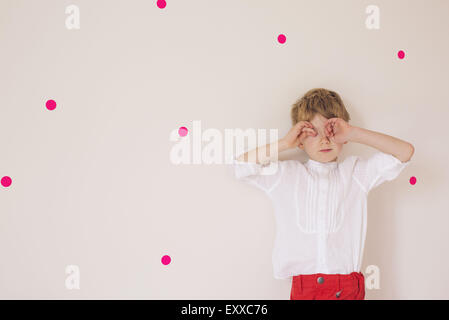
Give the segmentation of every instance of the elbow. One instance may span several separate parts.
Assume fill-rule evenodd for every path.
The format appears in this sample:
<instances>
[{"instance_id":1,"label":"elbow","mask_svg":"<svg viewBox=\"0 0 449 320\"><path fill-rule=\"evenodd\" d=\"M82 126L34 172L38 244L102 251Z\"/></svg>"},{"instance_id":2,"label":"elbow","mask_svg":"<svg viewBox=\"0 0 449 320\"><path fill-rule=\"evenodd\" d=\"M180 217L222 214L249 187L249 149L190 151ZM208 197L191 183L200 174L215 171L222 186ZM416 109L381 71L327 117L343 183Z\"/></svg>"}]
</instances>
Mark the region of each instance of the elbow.
<instances>
[{"instance_id":1,"label":"elbow","mask_svg":"<svg viewBox=\"0 0 449 320\"><path fill-rule=\"evenodd\" d=\"M411 144L409 144L409 149L407 158L406 158L407 160L403 162L405 162L410 161L413 155L415 150L413 145Z\"/></svg>"}]
</instances>

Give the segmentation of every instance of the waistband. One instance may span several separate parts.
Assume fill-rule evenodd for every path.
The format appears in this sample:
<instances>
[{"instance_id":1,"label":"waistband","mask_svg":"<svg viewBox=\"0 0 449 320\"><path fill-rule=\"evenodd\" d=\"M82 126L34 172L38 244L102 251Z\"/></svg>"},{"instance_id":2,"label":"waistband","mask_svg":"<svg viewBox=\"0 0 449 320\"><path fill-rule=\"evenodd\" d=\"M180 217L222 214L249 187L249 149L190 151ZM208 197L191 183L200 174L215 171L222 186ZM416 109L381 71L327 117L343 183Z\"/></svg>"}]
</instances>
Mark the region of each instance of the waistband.
<instances>
[{"instance_id":1,"label":"waistband","mask_svg":"<svg viewBox=\"0 0 449 320\"><path fill-rule=\"evenodd\" d=\"M294 285L298 285L301 287L339 287L344 284L351 285L356 285L362 281L364 281L364 275L360 272L353 272L349 274L327 274L319 273L315 274L297 275L293 276L292 281Z\"/></svg>"}]
</instances>

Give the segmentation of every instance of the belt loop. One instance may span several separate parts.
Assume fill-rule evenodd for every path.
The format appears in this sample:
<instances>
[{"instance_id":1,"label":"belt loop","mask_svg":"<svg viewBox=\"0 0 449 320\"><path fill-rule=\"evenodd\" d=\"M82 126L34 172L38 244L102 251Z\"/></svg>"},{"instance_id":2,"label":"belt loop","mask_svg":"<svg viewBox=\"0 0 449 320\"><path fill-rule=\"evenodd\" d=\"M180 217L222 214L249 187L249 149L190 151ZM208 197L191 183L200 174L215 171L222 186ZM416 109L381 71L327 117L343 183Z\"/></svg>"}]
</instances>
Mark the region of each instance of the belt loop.
<instances>
[{"instance_id":1,"label":"belt loop","mask_svg":"<svg viewBox=\"0 0 449 320\"><path fill-rule=\"evenodd\" d=\"M336 275L338 276L338 286L337 291L340 291L340 274Z\"/></svg>"},{"instance_id":2,"label":"belt loop","mask_svg":"<svg viewBox=\"0 0 449 320\"><path fill-rule=\"evenodd\" d=\"M360 273L357 273L357 277L355 278L357 278L358 290L360 290L360 284L361 278L360 277Z\"/></svg>"},{"instance_id":3,"label":"belt loop","mask_svg":"<svg viewBox=\"0 0 449 320\"><path fill-rule=\"evenodd\" d=\"M299 278L299 282L298 280L301 292L302 295L303 291L302 280L302 276L300 273Z\"/></svg>"}]
</instances>

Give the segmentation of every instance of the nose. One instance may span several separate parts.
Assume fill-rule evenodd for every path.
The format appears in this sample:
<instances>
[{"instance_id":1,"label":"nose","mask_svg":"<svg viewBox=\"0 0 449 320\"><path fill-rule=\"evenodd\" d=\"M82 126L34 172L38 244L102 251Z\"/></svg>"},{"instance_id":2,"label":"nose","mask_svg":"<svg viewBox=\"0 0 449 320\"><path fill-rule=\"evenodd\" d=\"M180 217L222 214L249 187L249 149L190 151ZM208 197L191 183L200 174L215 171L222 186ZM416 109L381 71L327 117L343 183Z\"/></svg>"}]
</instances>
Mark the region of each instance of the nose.
<instances>
[{"instance_id":1,"label":"nose","mask_svg":"<svg viewBox=\"0 0 449 320\"><path fill-rule=\"evenodd\" d=\"M318 134L318 135L320 139L321 140L330 141L330 138L326 136L326 133L325 135L324 131L320 130Z\"/></svg>"},{"instance_id":2,"label":"nose","mask_svg":"<svg viewBox=\"0 0 449 320\"><path fill-rule=\"evenodd\" d=\"M320 130L317 134L319 138L320 144L323 145L328 145L330 142L330 137L326 136L327 135L323 132L325 131Z\"/></svg>"}]
</instances>

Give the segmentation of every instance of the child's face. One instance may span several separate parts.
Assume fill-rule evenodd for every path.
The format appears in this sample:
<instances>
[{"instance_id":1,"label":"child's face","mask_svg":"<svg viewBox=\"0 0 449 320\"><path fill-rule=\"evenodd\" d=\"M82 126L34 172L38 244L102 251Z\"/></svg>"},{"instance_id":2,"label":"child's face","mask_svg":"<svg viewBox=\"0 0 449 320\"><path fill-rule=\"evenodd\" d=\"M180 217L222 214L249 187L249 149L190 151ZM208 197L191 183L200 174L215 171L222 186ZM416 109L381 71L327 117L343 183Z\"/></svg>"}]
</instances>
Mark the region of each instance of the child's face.
<instances>
[{"instance_id":1,"label":"child's face","mask_svg":"<svg viewBox=\"0 0 449 320\"><path fill-rule=\"evenodd\" d=\"M313 126L314 131L317 133L314 137L309 135L299 144L299 148L303 149L309 156L313 160L321 162L327 162L336 161L339 154L342 149L343 145L342 143L337 143L333 142L330 138L326 136L324 126L327 119L320 114L316 114L313 119L309 121ZM320 151L323 149L331 149L331 151L326 152Z\"/></svg>"}]
</instances>

